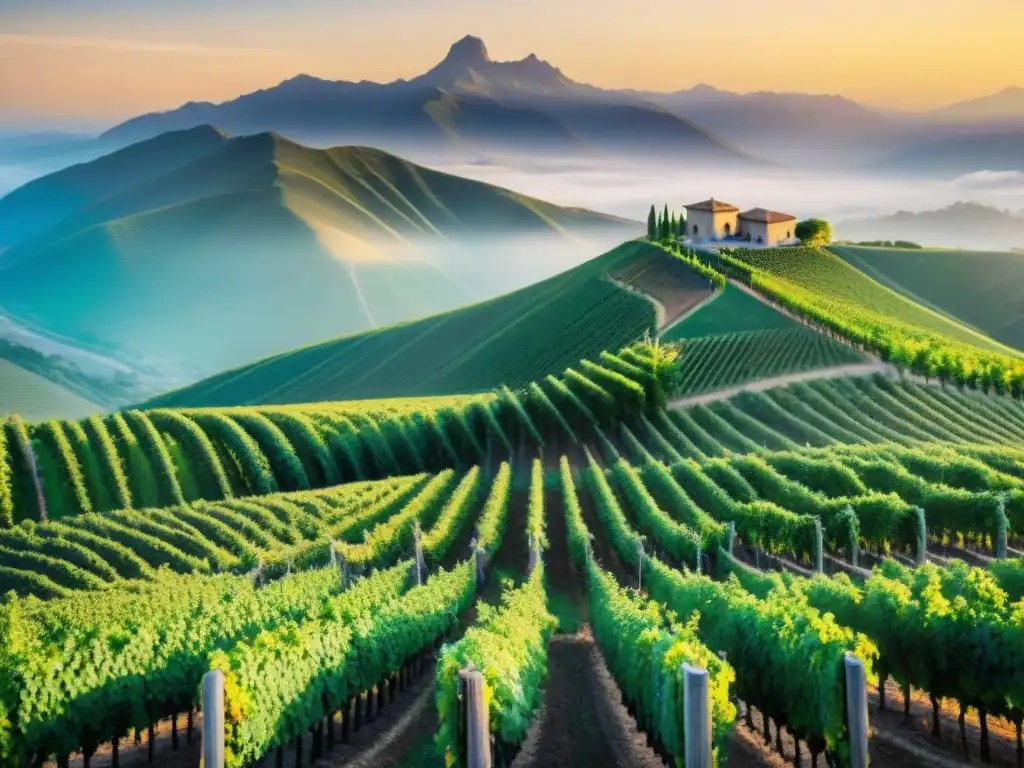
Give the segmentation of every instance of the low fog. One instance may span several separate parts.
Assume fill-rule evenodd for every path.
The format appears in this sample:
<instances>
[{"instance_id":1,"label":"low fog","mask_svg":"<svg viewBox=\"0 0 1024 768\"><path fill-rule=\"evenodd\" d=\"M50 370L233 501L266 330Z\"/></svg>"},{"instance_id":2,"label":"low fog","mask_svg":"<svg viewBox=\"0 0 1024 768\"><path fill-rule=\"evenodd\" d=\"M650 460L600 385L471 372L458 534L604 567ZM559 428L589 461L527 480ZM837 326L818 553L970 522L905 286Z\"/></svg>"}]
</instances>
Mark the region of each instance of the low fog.
<instances>
[{"instance_id":1,"label":"low fog","mask_svg":"<svg viewBox=\"0 0 1024 768\"><path fill-rule=\"evenodd\" d=\"M491 153L462 157L425 148L405 146L400 153L415 163L501 186L557 204L583 207L643 222L650 204L678 209L690 202L713 196L744 208L763 207L788 212L800 218L815 216L831 220L837 238L864 239L916 239L928 245L997 248L1024 247L1024 171L979 171L948 180L873 175L868 173L804 171L781 168L747 170L702 168L684 161L668 161L662 166L620 158L603 159L541 155L502 155ZM924 223L862 221L901 212L937 211L958 202L973 202L1014 214L1014 218L990 228L988 220L969 222L947 221L945 227ZM0 163L0 197L32 179L57 169L61 163L18 164L9 161ZM549 260L534 249L516 254L517 259L567 267L580 261L573 247L568 253L559 246ZM523 269L530 277L547 276L548 269Z\"/></svg>"},{"instance_id":2,"label":"low fog","mask_svg":"<svg viewBox=\"0 0 1024 768\"><path fill-rule=\"evenodd\" d=\"M836 235L868 239L901 237L879 223L877 234L870 234L874 226L852 225L853 220L894 214L899 211L935 211L959 202L974 202L1014 213L1019 222L985 238L984 248L1024 246L1024 172L981 171L950 180L881 177L855 173L814 173L782 169L763 171L717 171L689 168L684 164L662 167L609 160L604 162L564 160L546 158L514 159L481 158L471 161L435 166L444 171L503 186L559 204L579 206L633 219L644 219L651 203L675 208L713 196L744 208L761 207L788 212L800 218L816 216L832 221ZM916 227L912 233L926 244L972 247L974 236L959 235L954 227ZM850 222L848 235L844 235L844 222Z\"/></svg>"}]
</instances>

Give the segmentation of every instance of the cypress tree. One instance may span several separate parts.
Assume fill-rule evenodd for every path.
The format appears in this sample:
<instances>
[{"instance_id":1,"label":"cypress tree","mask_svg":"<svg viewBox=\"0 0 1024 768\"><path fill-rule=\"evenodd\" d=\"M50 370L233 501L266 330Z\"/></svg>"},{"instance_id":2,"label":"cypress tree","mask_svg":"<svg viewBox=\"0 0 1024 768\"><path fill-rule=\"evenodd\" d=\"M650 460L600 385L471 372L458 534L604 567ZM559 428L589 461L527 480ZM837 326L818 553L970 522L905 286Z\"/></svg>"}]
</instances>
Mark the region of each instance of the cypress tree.
<instances>
[{"instance_id":1,"label":"cypress tree","mask_svg":"<svg viewBox=\"0 0 1024 768\"><path fill-rule=\"evenodd\" d=\"M678 224L675 212L672 212L670 222L670 238L673 239L678 236Z\"/></svg>"},{"instance_id":2,"label":"cypress tree","mask_svg":"<svg viewBox=\"0 0 1024 768\"><path fill-rule=\"evenodd\" d=\"M667 204L665 204L663 212L662 239L668 239L670 233L669 228L670 224L668 211Z\"/></svg>"},{"instance_id":3,"label":"cypress tree","mask_svg":"<svg viewBox=\"0 0 1024 768\"><path fill-rule=\"evenodd\" d=\"M653 241L657 239L657 216L655 207L652 203L647 222L647 232L649 240Z\"/></svg>"}]
</instances>

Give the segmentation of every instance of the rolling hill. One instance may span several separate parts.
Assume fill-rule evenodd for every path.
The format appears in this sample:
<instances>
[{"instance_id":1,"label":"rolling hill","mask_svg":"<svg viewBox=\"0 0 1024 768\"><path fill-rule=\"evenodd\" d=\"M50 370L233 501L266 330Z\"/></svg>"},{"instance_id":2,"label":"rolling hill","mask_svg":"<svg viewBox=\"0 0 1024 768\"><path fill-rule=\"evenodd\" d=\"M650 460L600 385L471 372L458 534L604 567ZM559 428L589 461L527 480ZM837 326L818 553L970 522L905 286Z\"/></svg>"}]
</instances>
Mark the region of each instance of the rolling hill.
<instances>
[{"instance_id":1,"label":"rolling hill","mask_svg":"<svg viewBox=\"0 0 1024 768\"><path fill-rule=\"evenodd\" d=\"M923 342L929 339L940 340L972 353L992 353L1020 358L1022 353L961 322L913 301L854 267L835 254L822 248L798 247L781 247L760 249L737 249L731 253L735 261L755 270L761 277L755 286L761 293L782 296L788 293L792 301L802 304L806 314L832 315L849 323L851 331L861 324L869 335L898 335Z\"/></svg>"},{"instance_id":2,"label":"rolling hill","mask_svg":"<svg viewBox=\"0 0 1024 768\"><path fill-rule=\"evenodd\" d=\"M904 249L850 246L830 246L831 251L856 268L909 299L971 326L999 341L1019 350L1024 348L1024 260L1024 255L1000 252L933 249L910 250Z\"/></svg>"},{"instance_id":3,"label":"rolling hill","mask_svg":"<svg viewBox=\"0 0 1024 768\"><path fill-rule=\"evenodd\" d=\"M74 165L26 184L4 197L0 205L0 247L14 244L41 233L76 212L144 184L150 183L169 173L189 165L223 148L229 140L224 133L210 126L200 126L187 130L167 133L114 152L96 161Z\"/></svg>"},{"instance_id":4,"label":"rolling hill","mask_svg":"<svg viewBox=\"0 0 1024 768\"><path fill-rule=\"evenodd\" d=\"M380 397L402 397L487 391L501 384L518 386L561 370L603 350L617 348L657 328L655 308L648 300L605 279L610 272L622 272L638 261L672 259L666 252L635 240L560 275L504 296L440 315L303 348L231 370L153 400L146 407L179 407L327 401ZM692 284L710 294L706 281L693 274Z\"/></svg>"},{"instance_id":5,"label":"rolling hill","mask_svg":"<svg viewBox=\"0 0 1024 768\"><path fill-rule=\"evenodd\" d=\"M684 261L645 241L632 241L563 274L496 299L418 321L346 337L258 361L151 400L145 407L197 407L297 403L381 397L409 397L486 392L503 385L517 389L631 342L667 329L665 340L684 340L683 377L689 376L692 360L713 369L720 386L736 385L768 375L864 361L853 349L804 327L730 285L717 297L708 281ZM692 324L700 338L677 331ZM692 390L681 388L676 394L690 394Z\"/></svg>"},{"instance_id":6,"label":"rolling hill","mask_svg":"<svg viewBox=\"0 0 1024 768\"><path fill-rule=\"evenodd\" d=\"M49 217L45 203L52 194L64 219L0 253L0 305L11 314L69 338L99 339L176 364L199 376L311 342L450 309L554 273L562 264L553 258L519 262L509 257L518 247L542 253L555 246L574 251L576 264L600 243L620 242L640 225L580 209L563 208L493 186L426 169L378 150L359 146L314 150L271 133L230 139L208 128L167 135L43 179L0 201L0 219L29 218L25 211L41 210L36 223ZM170 144L178 148L174 161L153 157L164 172L156 175L144 158ZM183 165L185 155L207 150L212 143L221 147Z\"/></svg>"}]
</instances>

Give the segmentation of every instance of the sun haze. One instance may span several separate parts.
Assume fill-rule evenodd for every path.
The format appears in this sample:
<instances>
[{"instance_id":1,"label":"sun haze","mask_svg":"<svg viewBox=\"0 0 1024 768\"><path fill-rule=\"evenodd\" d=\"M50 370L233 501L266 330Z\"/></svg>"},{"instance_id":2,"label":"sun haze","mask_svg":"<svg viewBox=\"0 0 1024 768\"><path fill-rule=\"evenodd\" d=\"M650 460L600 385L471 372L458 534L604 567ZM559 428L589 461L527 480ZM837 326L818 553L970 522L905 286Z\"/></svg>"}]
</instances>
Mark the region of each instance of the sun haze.
<instances>
[{"instance_id":1,"label":"sun haze","mask_svg":"<svg viewBox=\"0 0 1024 768\"><path fill-rule=\"evenodd\" d=\"M387 81L417 75L439 61L450 43L468 32L483 37L495 59L519 59L532 52L560 67L571 78L605 87L676 90L703 83L738 92L762 90L841 94L871 105L911 109L930 108L1016 86L1012 74L1024 72L1020 32L1024 27L1024 5L1017 0L833 0L777 0L769 5L751 0L718 5L651 0L641 6L621 0L528 0L502 5L461 0L425 0L416 3L301 0L285 5L259 0L186 1L157 7L120 0L99 0L85 4L63 0L0 6L0 71L19 73L0 79L1 116L112 121L145 111L172 108L190 100L219 101L274 84L300 72L331 79Z\"/></svg>"}]
</instances>

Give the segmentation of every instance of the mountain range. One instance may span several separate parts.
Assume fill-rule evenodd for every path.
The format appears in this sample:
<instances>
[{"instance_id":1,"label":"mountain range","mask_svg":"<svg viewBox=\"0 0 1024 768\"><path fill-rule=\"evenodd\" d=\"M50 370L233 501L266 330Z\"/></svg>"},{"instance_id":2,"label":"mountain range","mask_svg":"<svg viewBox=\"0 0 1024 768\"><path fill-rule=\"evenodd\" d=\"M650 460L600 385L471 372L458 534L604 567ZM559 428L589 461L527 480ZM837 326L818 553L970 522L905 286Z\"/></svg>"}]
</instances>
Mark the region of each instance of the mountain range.
<instances>
[{"instance_id":1,"label":"mountain range","mask_svg":"<svg viewBox=\"0 0 1024 768\"><path fill-rule=\"evenodd\" d=\"M306 343L441 311L549 276L566 265L542 250L558 243L575 252L576 264L603 246L639 234L643 225L585 210L560 207L501 188L424 168L377 149L355 146L313 150L271 132L235 138L209 125L160 135L85 164L73 166L30 183L0 200L0 306L13 316L60 336L145 354L196 376ZM510 259L508 248L530 252L530 243L542 243L537 261Z\"/></svg>"},{"instance_id":2,"label":"mountain range","mask_svg":"<svg viewBox=\"0 0 1024 768\"><path fill-rule=\"evenodd\" d=\"M44 172L92 158L165 132L212 123L235 135L276 131L312 146L365 144L419 158L428 149L430 161L485 152L625 157L716 168L788 166L798 168L888 168L906 174L903 159L911 157L925 174L945 173L945 141L972 134L981 137L965 148L958 166L980 171L993 166L1020 167L1012 142L986 148L984 135L1024 135L1024 88L1017 87L927 112L899 112L876 109L836 95L764 92L736 93L704 85L673 92L604 89L572 79L556 66L532 54L518 61L493 61L482 39L468 35L452 45L444 59L417 77L387 83L332 81L301 74L275 85L222 103L190 102L175 109L133 117L91 140L64 136L0 141L0 160L37 164Z\"/></svg>"},{"instance_id":3,"label":"mountain range","mask_svg":"<svg viewBox=\"0 0 1024 768\"><path fill-rule=\"evenodd\" d=\"M939 210L914 212L900 211L891 215L848 220L837 223L834 228L835 237L847 240L909 240L930 245L972 249L1007 250L1012 247L1024 246L1024 211L1014 212L972 202L958 202Z\"/></svg>"},{"instance_id":4,"label":"mountain range","mask_svg":"<svg viewBox=\"0 0 1024 768\"><path fill-rule=\"evenodd\" d=\"M368 143L388 149L428 144L438 152L485 148L506 151L651 154L657 157L676 156L709 163L751 163L752 158L689 121L652 102L574 82L554 66L532 55L515 62L492 61L482 40L469 35L452 45L445 59L419 77L387 83L329 81L303 75L220 104L190 103L171 111L140 116L112 128L100 137L101 141L124 144L204 123L215 124L236 135L274 130L308 143Z\"/></svg>"}]
</instances>

